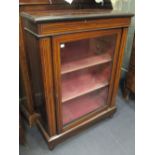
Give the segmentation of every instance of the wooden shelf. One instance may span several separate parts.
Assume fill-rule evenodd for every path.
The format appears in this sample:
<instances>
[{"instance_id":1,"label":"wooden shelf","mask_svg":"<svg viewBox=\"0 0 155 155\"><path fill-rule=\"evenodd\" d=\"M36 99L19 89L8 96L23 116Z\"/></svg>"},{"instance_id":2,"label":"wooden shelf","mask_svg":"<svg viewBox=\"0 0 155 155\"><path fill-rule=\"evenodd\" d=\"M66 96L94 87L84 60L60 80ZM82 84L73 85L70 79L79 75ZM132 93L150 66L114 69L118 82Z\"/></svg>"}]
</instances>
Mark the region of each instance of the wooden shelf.
<instances>
[{"instance_id":1,"label":"wooden shelf","mask_svg":"<svg viewBox=\"0 0 155 155\"><path fill-rule=\"evenodd\" d=\"M109 83L111 72L111 64L107 63L102 65L91 67L93 68L88 68L84 70L80 70L76 72L72 72L63 76L62 77L62 102L65 102L81 96L87 94L91 92L107 86Z\"/></svg>"},{"instance_id":2,"label":"wooden shelf","mask_svg":"<svg viewBox=\"0 0 155 155\"><path fill-rule=\"evenodd\" d=\"M65 102L81 96L89 93L98 89L106 87L109 83L111 72L111 63L101 65L92 67L93 68L88 68L84 70L80 70L76 72L72 72L68 74L63 75L62 78L61 84L62 92L62 102Z\"/></svg>"},{"instance_id":3,"label":"wooden shelf","mask_svg":"<svg viewBox=\"0 0 155 155\"><path fill-rule=\"evenodd\" d=\"M62 65L61 74L64 74L79 70L91 67L93 66L102 64L112 61L111 55L107 53L106 54L98 55L99 56L94 56L87 58L82 59L72 62L67 63Z\"/></svg>"},{"instance_id":4,"label":"wooden shelf","mask_svg":"<svg viewBox=\"0 0 155 155\"><path fill-rule=\"evenodd\" d=\"M106 88L98 90L94 92L91 92L91 93L84 96L82 96L73 100L71 100L63 104L63 125L65 125L72 122L73 121L79 118L96 110L99 108L104 107L106 105L107 101L108 91L108 87L106 87Z\"/></svg>"},{"instance_id":5,"label":"wooden shelf","mask_svg":"<svg viewBox=\"0 0 155 155\"><path fill-rule=\"evenodd\" d=\"M79 97L90 93L94 91L96 91L109 85L109 83L107 82L104 83L96 84L96 87L91 88L82 92L76 93L78 94L72 95L72 94L68 96L64 96L62 99L62 101L63 103L68 101Z\"/></svg>"}]
</instances>

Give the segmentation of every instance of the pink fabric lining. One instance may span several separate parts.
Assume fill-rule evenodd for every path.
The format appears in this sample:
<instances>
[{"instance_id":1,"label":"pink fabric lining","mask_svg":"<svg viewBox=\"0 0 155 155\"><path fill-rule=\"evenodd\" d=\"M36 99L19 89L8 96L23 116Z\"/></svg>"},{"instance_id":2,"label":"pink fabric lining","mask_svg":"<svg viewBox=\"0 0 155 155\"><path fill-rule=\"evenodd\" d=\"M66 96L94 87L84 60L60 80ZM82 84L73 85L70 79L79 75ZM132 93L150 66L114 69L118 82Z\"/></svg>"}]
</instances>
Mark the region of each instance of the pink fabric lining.
<instances>
[{"instance_id":1,"label":"pink fabric lining","mask_svg":"<svg viewBox=\"0 0 155 155\"><path fill-rule=\"evenodd\" d=\"M69 99L72 98L73 98L83 93L88 92L94 89L94 90L99 87L99 88L102 87L109 82L109 80L111 72L111 66L108 62L108 64L101 65L99 66L95 66L95 67L82 70L68 74L62 76L62 102L64 102Z\"/></svg>"},{"instance_id":2,"label":"pink fabric lining","mask_svg":"<svg viewBox=\"0 0 155 155\"><path fill-rule=\"evenodd\" d=\"M65 43L64 46L65 44L64 48L61 48L61 63L62 65L79 60L80 60L91 57L99 55L108 54L112 57L113 55L114 50L115 46L115 36L105 36L107 37L95 38L89 39L76 41L72 42Z\"/></svg>"},{"instance_id":3,"label":"pink fabric lining","mask_svg":"<svg viewBox=\"0 0 155 155\"><path fill-rule=\"evenodd\" d=\"M64 125L70 122L95 110L106 104L107 97L108 93L108 88L105 88L86 95L76 99L72 100L68 102L63 103L63 123Z\"/></svg>"},{"instance_id":4,"label":"pink fabric lining","mask_svg":"<svg viewBox=\"0 0 155 155\"><path fill-rule=\"evenodd\" d=\"M79 70L85 68L92 67L96 65L102 64L108 62L110 62L112 59L110 55L111 54L106 53L105 54L94 56L78 60L72 62L66 63L62 65L61 73L64 74L74 71Z\"/></svg>"},{"instance_id":5,"label":"pink fabric lining","mask_svg":"<svg viewBox=\"0 0 155 155\"><path fill-rule=\"evenodd\" d=\"M71 122L76 119L81 117L105 105L107 100L108 92L108 87L104 87L104 84L107 84L109 81L111 73L111 60L113 59L113 55L115 47L116 35L107 36L71 42L64 43L61 49L61 65L62 91L63 121L63 125Z\"/></svg>"}]
</instances>

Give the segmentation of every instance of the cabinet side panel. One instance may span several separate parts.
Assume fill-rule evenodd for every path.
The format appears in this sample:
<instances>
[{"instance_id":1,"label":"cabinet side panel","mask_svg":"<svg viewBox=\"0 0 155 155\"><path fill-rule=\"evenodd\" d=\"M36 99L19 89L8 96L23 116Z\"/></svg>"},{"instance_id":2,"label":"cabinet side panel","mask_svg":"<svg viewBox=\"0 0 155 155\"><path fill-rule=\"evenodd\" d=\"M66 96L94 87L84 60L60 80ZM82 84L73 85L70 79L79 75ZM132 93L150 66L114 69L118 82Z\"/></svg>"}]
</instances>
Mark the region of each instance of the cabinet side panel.
<instances>
[{"instance_id":1,"label":"cabinet side panel","mask_svg":"<svg viewBox=\"0 0 155 155\"><path fill-rule=\"evenodd\" d=\"M20 70L20 78L21 76L20 80L21 80L20 86L22 87L23 93L19 95L21 95L21 97L26 97L26 103L25 101L24 105L29 113L31 114L29 115L33 115L34 111L33 106L33 100L32 95L30 82L28 69L26 59L26 54L24 40L24 33L22 23L21 17L20 19L19 32L20 36L18 37L20 37L19 44L19 54L20 58L19 56Z\"/></svg>"},{"instance_id":2,"label":"cabinet side panel","mask_svg":"<svg viewBox=\"0 0 155 155\"><path fill-rule=\"evenodd\" d=\"M43 88L43 84L41 74L41 67L40 63L39 50L38 45L39 41L32 35L26 32L25 34L26 42L26 47L27 61L30 72L30 78L32 86L32 92L34 100L34 105L35 111L39 113L41 117L40 118L43 125L47 132L48 130L47 118L46 114L45 101Z\"/></svg>"},{"instance_id":3,"label":"cabinet side panel","mask_svg":"<svg viewBox=\"0 0 155 155\"><path fill-rule=\"evenodd\" d=\"M44 38L39 40L39 48L41 64L42 73L43 83L44 92L45 98L46 108L48 124L48 129L50 136L55 135L56 133L55 113L54 95L53 75L53 69L52 64L53 66L52 59L52 48L51 39L49 38Z\"/></svg>"}]
</instances>

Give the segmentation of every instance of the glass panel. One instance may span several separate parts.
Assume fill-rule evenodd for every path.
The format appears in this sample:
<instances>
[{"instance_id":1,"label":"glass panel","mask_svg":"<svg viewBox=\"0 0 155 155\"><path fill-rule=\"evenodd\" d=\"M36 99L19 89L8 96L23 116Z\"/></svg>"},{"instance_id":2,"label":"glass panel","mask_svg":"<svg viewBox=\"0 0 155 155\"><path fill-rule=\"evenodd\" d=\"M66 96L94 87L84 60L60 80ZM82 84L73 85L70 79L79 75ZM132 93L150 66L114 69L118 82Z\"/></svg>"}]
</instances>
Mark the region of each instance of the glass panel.
<instances>
[{"instance_id":1,"label":"glass panel","mask_svg":"<svg viewBox=\"0 0 155 155\"><path fill-rule=\"evenodd\" d=\"M113 55L115 48L116 35L111 35L107 36L100 37L63 43L60 46L61 61L61 65L62 99L62 107L63 125L70 123L79 118L100 108L106 107L107 102L109 83L111 74L112 66Z\"/></svg>"},{"instance_id":2,"label":"glass panel","mask_svg":"<svg viewBox=\"0 0 155 155\"><path fill-rule=\"evenodd\" d=\"M109 83L110 74L111 69L111 65L109 63L105 65L96 66L91 68L84 69L79 71L69 73L62 76L62 102L64 102L77 97L88 93L96 90L103 87L107 86Z\"/></svg>"},{"instance_id":3,"label":"glass panel","mask_svg":"<svg viewBox=\"0 0 155 155\"><path fill-rule=\"evenodd\" d=\"M108 92L108 87L105 87L107 88L97 90L87 94L87 95L82 96L72 100L70 100L63 104L63 124L65 124L65 125L80 117L85 115L105 105L106 105L106 103Z\"/></svg>"}]
</instances>

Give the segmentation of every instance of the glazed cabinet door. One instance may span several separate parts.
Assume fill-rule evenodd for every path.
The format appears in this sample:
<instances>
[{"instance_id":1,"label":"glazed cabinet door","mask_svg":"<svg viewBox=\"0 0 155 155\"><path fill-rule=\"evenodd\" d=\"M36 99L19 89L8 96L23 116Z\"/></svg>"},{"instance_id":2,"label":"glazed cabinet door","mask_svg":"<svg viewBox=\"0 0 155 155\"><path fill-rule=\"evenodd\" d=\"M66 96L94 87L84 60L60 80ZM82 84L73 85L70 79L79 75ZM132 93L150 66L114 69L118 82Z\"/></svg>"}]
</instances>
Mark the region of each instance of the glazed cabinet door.
<instances>
[{"instance_id":1,"label":"glazed cabinet door","mask_svg":"<svg viewBox=\"0 0 155 155\"><path fill-rule=\"evenodd\" d=\"M79 124L101 112L108 108L110 105L113 86L113 82L115 77L115 73L117 62L121 37L122 29L114 29L112 30L103 30L87 32L67 34L56 36L54 37L52 42L53 48L54 75L55 91L56 110L57 116L57 122L58 132L60 133L69 129Z\"/></svg>"}]
</instances>

